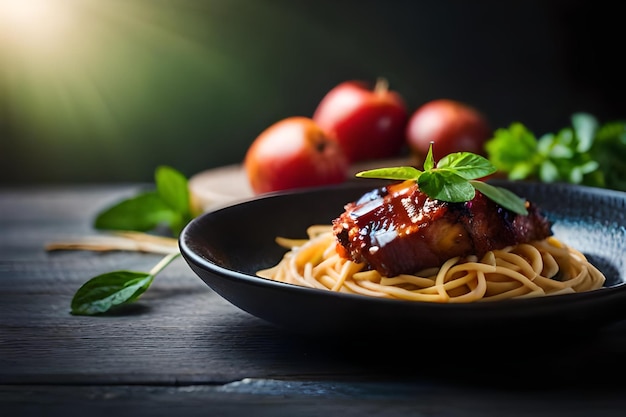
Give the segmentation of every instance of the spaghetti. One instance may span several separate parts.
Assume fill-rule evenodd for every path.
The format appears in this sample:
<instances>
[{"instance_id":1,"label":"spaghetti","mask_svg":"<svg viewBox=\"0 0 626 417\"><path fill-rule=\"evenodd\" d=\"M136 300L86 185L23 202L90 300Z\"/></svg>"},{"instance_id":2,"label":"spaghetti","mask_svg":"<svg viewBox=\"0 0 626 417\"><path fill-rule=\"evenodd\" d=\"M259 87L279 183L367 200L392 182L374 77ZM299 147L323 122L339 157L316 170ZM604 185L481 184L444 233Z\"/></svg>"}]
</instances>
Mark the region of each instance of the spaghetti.
<instances>
[{"instance_id":1,"label":"spaghetti","mask_svg":"<svg viewBox=\"0 0 626 417\"><path fill-rule=\"evenodd\" d=\"M551 236L543 240L521 244L487 252L481 259L471 256L463 258L457 257L447 260L441 267L425 269L415 274L402 274L392 277L386 277L362 264L345 259L336 252L336 240L329 225L313 225L307 229L308 239L289 239L281 237L276 239L278 244L288 249L280 262L273 267L258 271L258 276L282 282L313 288L385 298L445 303L481 302L514 298L535 297L588 291L601 288L605 281L605 276L587 260L584 254Z\"/></svg>"}]
</instances>

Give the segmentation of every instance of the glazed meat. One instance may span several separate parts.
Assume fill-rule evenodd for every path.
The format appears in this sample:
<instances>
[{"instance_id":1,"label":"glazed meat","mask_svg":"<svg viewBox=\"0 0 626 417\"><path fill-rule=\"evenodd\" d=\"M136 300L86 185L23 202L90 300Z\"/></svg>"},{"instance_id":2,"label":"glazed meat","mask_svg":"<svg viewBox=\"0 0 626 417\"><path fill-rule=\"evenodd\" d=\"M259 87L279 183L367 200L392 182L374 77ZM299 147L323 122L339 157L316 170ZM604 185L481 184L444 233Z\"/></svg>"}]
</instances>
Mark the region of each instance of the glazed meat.
<instances>
[{"instance_id":1,"label":"glazed meat","mask_svg":"<svg viewBox=\"0 0 626 417\"><path fill-rule=\"evenodd\" d=\"M450 203L431 199L421 192L414 181L408 181L372 190L357 201L347 204L343 213L333 221L333 231L337 239L337 251L341 256L359 263L366 263L369 268L377 270L381 275L389 277L404 273L415 273L425 268L439 266L452 257L474 255L481 257L490 250L546 238L552 234L551 225L534 204L527 202L528 215L520 215L501 207L477 191L474 199L463 203Z\"/></svg>"}]
</instances>

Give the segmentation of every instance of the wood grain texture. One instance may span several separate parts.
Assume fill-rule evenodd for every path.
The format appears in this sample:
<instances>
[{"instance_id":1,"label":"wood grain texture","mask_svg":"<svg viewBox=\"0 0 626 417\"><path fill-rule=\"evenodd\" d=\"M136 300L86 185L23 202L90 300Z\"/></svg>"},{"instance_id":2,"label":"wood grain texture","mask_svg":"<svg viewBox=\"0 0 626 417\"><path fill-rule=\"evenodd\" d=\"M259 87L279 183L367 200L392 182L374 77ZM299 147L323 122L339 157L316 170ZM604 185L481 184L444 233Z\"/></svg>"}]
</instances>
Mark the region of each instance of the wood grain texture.
<instances>
[{"instance_id":1,"label":"wood grain texture","mask_svg":"<svg viewBox=\"0 0 626 417\"><path fill-rule=\"evenodd\" d=\"M615 391L592 393L557 391L526 391L506 392L459 386L445 387L428 384L391 381L371 382L297 382L270 380L246 380L222 386L165 387L161 386L87 386L73 387L61 386L47 387L37 386L0 388L0 402L6 415L43 417L48 416L70 417L75 416L105 417L116 416L158 416L169 417L173 415L194 416L275 416L280 417L333 415L350 416L463 416L472 417L531 416L564 416L577 417L600 416L623 416L623 402Z\"/></svg>"},{"instance_id":2,"label":"wood grain texture","mask_svg":"<svg viewBox=\"0 0 626 417\"><path fill-rule=\"evenodd\" d=\"M626 402L623 379L606 377L626 373L623 357L626 352L626 322L621 322L576 340L533 342L497 340L473 340L439 343L425 339L400 345L374 338L367 340L322 339L290 334L236 308L210 290L180 258L164 270L137 303L103 317L70 316L69 307L72 295L90 277L117 269L149 270L162 256L122 252L98 253L83 251L45 252L45 242L94 234L90 221L100 208L140 189L143 185L115 186L0 189L0 407L5 415L140 415L167 416L179 410L187 415L234 415L316 415L341 411L346 415L465 415L469 416L510 415L622 415Z\"/></svg>"}]
</instances>

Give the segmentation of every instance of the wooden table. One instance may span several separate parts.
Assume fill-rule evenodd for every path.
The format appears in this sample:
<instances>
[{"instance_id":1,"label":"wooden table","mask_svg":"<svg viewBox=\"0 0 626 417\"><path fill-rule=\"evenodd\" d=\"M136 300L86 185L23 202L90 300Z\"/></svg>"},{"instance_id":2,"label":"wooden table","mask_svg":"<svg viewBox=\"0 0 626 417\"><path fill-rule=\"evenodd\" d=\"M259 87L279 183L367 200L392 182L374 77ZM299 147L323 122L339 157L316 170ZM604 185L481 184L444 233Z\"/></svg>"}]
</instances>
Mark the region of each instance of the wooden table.
<instances>
[{"instance_id":1,"label":"wooden table","mask_svg":"<svg viewBox=\"0 0 626 417\"><path fill-rule=\"evenodd\" d=\"M385 341L365 344L354 340L317 340L289 334L234 307L211 291L180 258L159 275L151 287L135 305L111 315L95 317L71 316L69 310L71 297L80 285L97 274L120 269L149 270L162 256L131 252L45 251L45 243L95 234L90 224L95 214L105 206L137 192L143 184L118 185L0 188L0 413L4 416L135 416L230 415L281 416L341 414L345 416L555 416L626 416L626 322L618 322L585 337L553 343L536 340L514 345L501 341L462 340L450 345L422 339L402 347Z\"/></svg>"}]
</instances>

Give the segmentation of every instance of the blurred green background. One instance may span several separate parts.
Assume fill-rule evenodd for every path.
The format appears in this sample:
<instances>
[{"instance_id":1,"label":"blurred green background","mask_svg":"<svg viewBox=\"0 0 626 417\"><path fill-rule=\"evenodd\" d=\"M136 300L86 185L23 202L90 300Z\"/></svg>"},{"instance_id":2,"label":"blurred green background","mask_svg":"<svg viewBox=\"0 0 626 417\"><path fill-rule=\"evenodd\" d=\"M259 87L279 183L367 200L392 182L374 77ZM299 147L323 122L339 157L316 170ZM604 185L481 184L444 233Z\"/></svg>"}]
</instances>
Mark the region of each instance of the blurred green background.
<instances>
[{"instance_id":1,"label":"blurred green background","mask_svg":"<svg viewBox=\"0 0 626 417\"><path fill-rule=\"evenodd\" d=\"M0 184L28 184L85 182L152 181L155 166L169 164L188 176L214 167L241 162L248 146L261 131L279 119L294 115L310 116L327 90L347 79L375 80L379 75L387 78L392 88L402 94L411 110L432 99L446 97L468 102L484 112L494 127L503 127L520 120L538 135L568 126L571 113L586 110L604 121L626 118L625 84L621 68L625 37L618 3L586 0L500 1L316 0L0 0Z\"/></svg>"}]
</instances>

